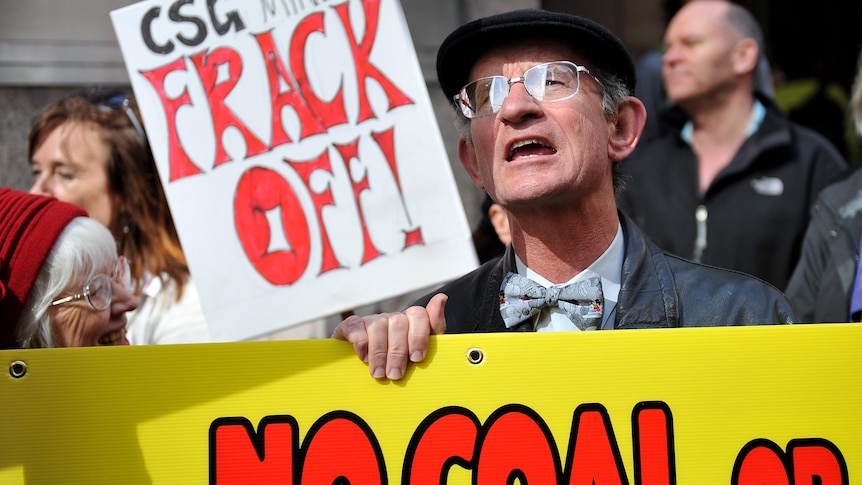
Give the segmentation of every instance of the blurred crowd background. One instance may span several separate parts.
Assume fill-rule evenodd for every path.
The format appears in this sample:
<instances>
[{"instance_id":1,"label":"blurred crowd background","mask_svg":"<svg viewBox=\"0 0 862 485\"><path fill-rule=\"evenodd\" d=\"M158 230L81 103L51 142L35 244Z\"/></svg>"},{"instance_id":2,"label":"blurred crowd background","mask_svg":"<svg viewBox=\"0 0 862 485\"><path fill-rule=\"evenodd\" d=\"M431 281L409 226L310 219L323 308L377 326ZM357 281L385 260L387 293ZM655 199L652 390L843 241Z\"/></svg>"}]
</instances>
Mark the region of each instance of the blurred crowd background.
<instances>
[{"instance_id":1,"label":"blurred crowd background","mask_svg":"<svg viewBox=\"0 0 862 485\"><path fill-rule=\"evenodd\" d=\"M27 135L33 116L48 103L85 85L100 84L128 87L128 79L108 12L136 2L129 0L77 0L69 3L52 0L0 0L0 173L0 185L26 190L32 184L27 159ZM860 158L860 144L849 123L846 108L862 38L862 4L837 0L806 1L798 0L738 0L757 17L766 35L767 53L773 72L777 102L797 121L824 133L852 164ZM463 22L482 16L518 8L535 7L567 12L591 18L611 28L625 42L635 58L659 45L668 16L679 6L680 0L491 0L401 0L401 4L423 69L452 164L458 164L450 110L436 86L433 57L444 36ZM458 166L454 171L471 227L479 224L482 196ZM306 1L307 5L320 4L324 0Z\"/></svg>"}]
</instances>

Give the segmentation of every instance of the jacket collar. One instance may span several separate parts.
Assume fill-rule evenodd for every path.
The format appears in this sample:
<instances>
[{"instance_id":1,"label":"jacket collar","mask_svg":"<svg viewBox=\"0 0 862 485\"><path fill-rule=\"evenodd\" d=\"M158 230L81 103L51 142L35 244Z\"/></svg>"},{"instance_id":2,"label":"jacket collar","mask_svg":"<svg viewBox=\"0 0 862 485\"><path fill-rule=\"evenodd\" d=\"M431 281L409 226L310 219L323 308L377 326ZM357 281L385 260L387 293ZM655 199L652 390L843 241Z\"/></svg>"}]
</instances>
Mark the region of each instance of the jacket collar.
<instances>
[{"instance_id":1,"label":"jacket collar","mask_svg":"<svg viewBox=\"0 0 862 485\"><path fill-rule=\"evenodd\" d=\"M663 252L656 246L649 242L628 216L619 211L620 218L625 238L625 255L623 263L621 284L615 324L615 328L631 328L676 327L680 326L680 303L675 284L673 273Z\"/></svg>"}]
</instances>

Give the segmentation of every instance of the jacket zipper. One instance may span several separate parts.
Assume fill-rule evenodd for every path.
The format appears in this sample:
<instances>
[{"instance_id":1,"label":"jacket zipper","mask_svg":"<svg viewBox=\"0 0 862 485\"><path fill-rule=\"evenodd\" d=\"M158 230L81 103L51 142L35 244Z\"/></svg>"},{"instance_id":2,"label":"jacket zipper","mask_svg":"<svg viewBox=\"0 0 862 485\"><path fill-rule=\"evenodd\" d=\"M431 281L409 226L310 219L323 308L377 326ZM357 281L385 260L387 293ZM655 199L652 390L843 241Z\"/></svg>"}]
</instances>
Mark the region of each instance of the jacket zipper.
<instances>
[{"instance_id":1,"label":"jacket zipper","mask_svg":"<svg viewBox=\"0 0 862 485\"><path fill-rule=\"evenodd\" d=\"M699 205L696 209L695 213L697 233L693 253L693 261L700 263L702 258L702 255L707 246L707 231L708 209L703 205Z\"/></svg>"}]
</instances>

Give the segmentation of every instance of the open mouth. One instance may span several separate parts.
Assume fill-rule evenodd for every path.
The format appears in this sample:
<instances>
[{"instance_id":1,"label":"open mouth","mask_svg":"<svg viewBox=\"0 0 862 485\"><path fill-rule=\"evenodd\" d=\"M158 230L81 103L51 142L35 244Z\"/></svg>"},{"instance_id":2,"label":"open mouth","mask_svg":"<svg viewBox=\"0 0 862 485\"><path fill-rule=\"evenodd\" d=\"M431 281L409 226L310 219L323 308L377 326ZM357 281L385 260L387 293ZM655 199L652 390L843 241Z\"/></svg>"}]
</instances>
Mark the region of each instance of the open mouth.
<instances>
[{"instance_id":1,"label":"open mouth","mask_svg":"<svg viewBox=\"0 0 862 485\"><path fill-rule=\"evenodd\" d=\"M124 327L117 330L103 335L99 338L98 343L100 345L123 345L125 341L126 332L126 328Z\"/></svg>"},{"instance_id":2,"label":"open mouth","mask_svg":"<svg viewBox=\"0 0 862 485\"><path fill-rule=\"evenodd\" d=\"M553 147L537 139L530 139L519 141L513 144L509 152L507 160L512 161L518 158L522 158L543 155L551 155L556 153L556 149Z\"/></svg>"}]
</instances>

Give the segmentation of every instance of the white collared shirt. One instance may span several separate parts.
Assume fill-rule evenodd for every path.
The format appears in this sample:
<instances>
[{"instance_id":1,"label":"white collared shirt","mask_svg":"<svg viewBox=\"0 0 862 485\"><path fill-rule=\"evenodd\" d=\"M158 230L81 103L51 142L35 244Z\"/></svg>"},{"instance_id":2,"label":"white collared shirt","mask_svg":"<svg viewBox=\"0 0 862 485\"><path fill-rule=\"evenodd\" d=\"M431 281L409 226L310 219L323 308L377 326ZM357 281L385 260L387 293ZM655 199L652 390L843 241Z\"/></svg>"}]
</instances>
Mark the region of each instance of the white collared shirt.
<instances>
[{"instance_id":1,"label":"white collared shirt","mask_svg":"<svg viewBox=\"0 0 862 485\"><path fill-rule=\"evenodd\" d=\"M601 276L604 304L601 330L613 329L616 305L620 289L624 251L624 239L621 225L618 224L617 234L605 252L586 269L562 285L555 286L562 286L595 275ZM554 308L544 310L535 316L533 323L536 331L575 331L579 330L569 319L561 309ZM555 285L529 268L515 254L515 261L518 274L526 277L547 288Z\"/></svg>"}]
</instances>

